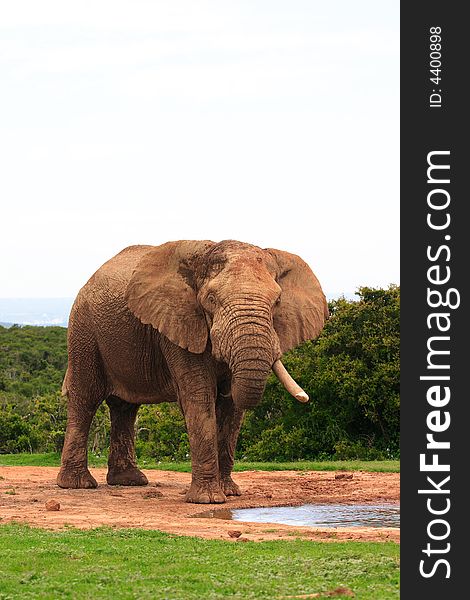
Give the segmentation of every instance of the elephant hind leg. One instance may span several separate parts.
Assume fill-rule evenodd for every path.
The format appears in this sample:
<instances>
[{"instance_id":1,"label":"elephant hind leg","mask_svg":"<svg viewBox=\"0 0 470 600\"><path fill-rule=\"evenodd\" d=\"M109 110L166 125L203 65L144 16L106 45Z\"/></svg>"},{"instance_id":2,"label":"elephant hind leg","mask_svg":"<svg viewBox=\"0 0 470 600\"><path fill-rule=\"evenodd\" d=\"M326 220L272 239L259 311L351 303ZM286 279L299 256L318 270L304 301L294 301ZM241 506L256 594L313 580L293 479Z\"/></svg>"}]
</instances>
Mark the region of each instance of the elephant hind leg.
<instances>
[{"instance_id":1,"label":"elephant hind leg","mask_svg":"<svg viewBox=\"0 0 470 600\"><path fill-rule=\"evenodd\" d=\"M57 483L59 487L66 488L97 488L97 482L88 470L87 463L87 445L89 432L93 417L101 401L92 402L94 401L87 402L77 401L73 394L68 392L69 397L68 404L67 425L61 461L61 468L57 477Z\"/></svg>"},{"instance_id":2,"label":"elephant hind leg","mask_svg":"<svg viewBox=\"0 0 470 600\"><path fill-rule=\"evenodd\" d=\"M100 353L89 324L90 320L76 301L75 308L71 315L68 336L68 367L64 381L62 393L68 396L67 411L67 425L61 461L61 467L57 479L57 484L64 488L97 488L97 483L90 473L87 466L87 446L90 427L96 411L106 396L106 385Z\"/></svg>"},{"instance_id":3,"label":"elephant hind leg","mask_svg":"<svg viewBox=\"0 0 470 600\"><path fill-rule=\"evenodd\" d=\"M239 487L233 480L231 476L233 467L235 450L238 437L245 411L236 408L231 398L218 396L216 408L219 461L220 483L222 488L226 496L238 496L242 493Z\"/></svg>"},{"instance_id":4,"label":"elephant hind leg","mask_svg":"<svg viewBox=\"0 0 470 600\"><path fill-rule=\"evenodd\" d=\"M110 449L108 461L108 465L107 484L112 485L139 486L148 484L148 479L137 467L135 453L135 422L139 405L126 402L115 396L111 396L106 400L110 410L111 424L111 434Z\"/></svg>"}]
</instances>

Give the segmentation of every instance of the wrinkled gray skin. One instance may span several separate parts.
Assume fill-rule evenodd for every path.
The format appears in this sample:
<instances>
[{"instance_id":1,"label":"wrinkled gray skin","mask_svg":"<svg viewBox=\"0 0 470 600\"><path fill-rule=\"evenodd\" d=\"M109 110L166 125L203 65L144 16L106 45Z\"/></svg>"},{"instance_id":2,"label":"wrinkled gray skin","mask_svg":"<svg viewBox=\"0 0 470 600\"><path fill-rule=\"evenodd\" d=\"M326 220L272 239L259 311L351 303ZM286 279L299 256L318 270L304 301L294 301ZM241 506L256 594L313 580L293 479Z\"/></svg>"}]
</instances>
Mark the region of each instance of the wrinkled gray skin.
<instances>
[{"instance_id":1,"label":"wrinkled gray skin","mask_svg":"<svg viewBox=\"0 0 470 600\"><path fill-rule=\"evenodd\" d=\"M260 248L239 242L179 241L157 246L135 246L127 248L102 266L79 292L70 316L68 339L69 362L62 392L68 396L68 422L57 485L66 488L94 488L98 484L87 469L87 440L92 419L99 405L106 399L111 414L111 437L107 481L111 485L146 485L147 477L137 468L134 447L134 425L139 406L145 403L178 402L184 415L189 437L192 463L192 482L185 500L197 503L222 503L230 495L240 495L240 490L231 477L236 443L245 410L260 402L271 366L286 350L318 335L328 314L324 295L318 282L308 266L297 256L277 250Z\"/></svg>"}]
</instances>

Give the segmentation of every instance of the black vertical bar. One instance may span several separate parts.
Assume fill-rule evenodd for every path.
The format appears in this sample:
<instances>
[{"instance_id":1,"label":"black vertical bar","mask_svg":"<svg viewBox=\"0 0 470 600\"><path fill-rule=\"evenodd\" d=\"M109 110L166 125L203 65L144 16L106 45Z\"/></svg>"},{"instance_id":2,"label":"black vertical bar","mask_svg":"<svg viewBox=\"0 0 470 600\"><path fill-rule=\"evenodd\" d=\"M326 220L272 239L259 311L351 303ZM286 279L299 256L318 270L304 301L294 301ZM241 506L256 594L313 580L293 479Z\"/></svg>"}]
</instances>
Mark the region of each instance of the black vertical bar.
<instances>
[{"instance_id":1,"label":"black vertical bar","mask_svg":"<svg viewBox=\"0 0 470 600\"><path fill-rule=\"evenodd\" d=\"M467 513L469 509L467 447L470 442L469 397L465 375L470 372L468 308L470 268L470 221L467 216L470 199L464 185L469 155L467 147L469 116L464 106L469 68L469 25L464 15L465 3L428 1L401 3L401 271L402 304L401 321L401 477L402 497L401 520L401 598L470 598L467 538L470 532ZM436 453L438 463L451 465L449 471L423 471L420 467L420 454L426 454L425 463L429 464ZM446 405L432 406L428 399L429 388L436 385L441 398L449 387L450 399ZM450 449L428 449L426 435L433 433L435 441L450 442ZM450 152L432 155L432 162L450 166L449 170L431 169L429 182L427 174L429 152ZM429 290L436 290L456 308L443 306L431 307L430 303L439 304L437 293L428 298ZM440 29L440 58L430 44ZM439 81L431 82L431 69L440 61ZM449 350L450 354L430 355L429 343L434 350ZM449 416L450 426L437 434L428 427L444 427ZM438 320L443 330L450 324L448 331L440 331L433 313L446 314ZM428 215L433 226L442 227L450 217L449 227L435 229L427 223ZM441 210L428 205L445 205L450 197L449 205ZM429 278L442 281L449 275L446 283L432 283ZM432 380L419 377L450 377ZM429 510L443 511L439 516Z\"/></svg>"}]
</instances>

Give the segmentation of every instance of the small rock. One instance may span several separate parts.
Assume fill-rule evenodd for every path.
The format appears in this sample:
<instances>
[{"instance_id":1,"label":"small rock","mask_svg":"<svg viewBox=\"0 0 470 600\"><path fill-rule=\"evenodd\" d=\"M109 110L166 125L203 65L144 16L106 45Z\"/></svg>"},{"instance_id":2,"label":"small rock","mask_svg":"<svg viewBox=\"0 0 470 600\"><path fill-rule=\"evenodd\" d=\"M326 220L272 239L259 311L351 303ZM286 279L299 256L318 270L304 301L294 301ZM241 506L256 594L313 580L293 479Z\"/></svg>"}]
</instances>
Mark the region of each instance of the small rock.
<instances>
[{"instance_id":1,"label":"small rock","mask_svg":"<svg viewBox=\"0 0 470 600\"><path fill-rule=\"evenodd\" d=\"M339 480L342 479L353 479L353 474L351 473L336 473L335 475L335 479Z\"/></svg>"},{"instance_id":2,"label":"small rock","mask_svg":"<svg viewBox=\"0 0 470 600\"><path fill-rule=\"evenodd\" d=\"M237 530L228 530L228 535L232 538L239 538L242 534L242 532Z\"/></svg>"},{"instance_id":3,"label":"small rock","mask_svg":"<svg viewBox=\"0 0 470 600\"><path fill-rule=\"evenodd\" d=\"M59 511L60 509L60 503L57 501L53 499L49 499L45 504L45 507L47 511Z\"/></svg>"},{"instance_id":4,"label":"small rock","mask_svg":"<svg viewBox=\"0 0 470 600\"><path fill-rule=\"evenodd\" d=\"M164 495L159 491L154 489L150 489L148 490L142 494L142 498L147 499L162 497Z\"/></svg>"},{"instance_id":5,"label":"small rock","mask_svg":"<svg viewBox=\"0 0 470 600\"><path fill-rule=\"evenodd\" d=\"M31 502L38 502L39 501L38 498L33 498L32 497Z\"/></svg>"},{"instance_id":6,"label":"small rock","mask_svg":"<svg viewBox=\"0 0 470 600\"><path fill-rule=\"evenodd\" d=\"M238 542L246 542L250 541L246 538L240 537L235 540Z\"/></svg>"}]
</instances>

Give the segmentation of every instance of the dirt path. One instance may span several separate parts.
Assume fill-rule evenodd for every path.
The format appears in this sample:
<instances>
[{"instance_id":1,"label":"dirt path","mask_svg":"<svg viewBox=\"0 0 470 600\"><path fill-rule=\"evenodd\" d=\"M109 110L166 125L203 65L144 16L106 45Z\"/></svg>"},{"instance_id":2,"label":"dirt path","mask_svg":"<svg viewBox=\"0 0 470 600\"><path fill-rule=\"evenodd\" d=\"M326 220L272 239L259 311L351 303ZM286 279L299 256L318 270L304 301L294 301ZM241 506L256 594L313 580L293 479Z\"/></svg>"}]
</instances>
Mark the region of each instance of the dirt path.
<instances>
[{"instance_id":1,"label":"dirt path","mask_svg":"<svg viewBox=\"0 0 470 600\"><path fill-rule=\"evenodd\" d=\"M218 508L247 508L263 506L296 505L307 503L356 503L399 502L399 473L385 473L353 472L351 478L335 479L335 472L291 471L265 472L250 471L235 474L234 479L242 488L243 496L229 499L225 505L197 505L184 503L184 493L190 483L190 474L165 471L145 470L150 483L147 487L112 487L105 484L106 469L90 469L100 486L94 490L62 490L54 482L59 469L50 467L0 467L0 524L15 521L57 530L67 524L81 529L105 525L115 527L133 527L162 530L169 533L230 540L229 531L237 530L242 532L241 539L260 540L303 538L317 540L332 540L399 541L399 528L333 528L323 529L260 523L246 523L220 519L196 518L198 513ZM60 503L60 511L46 511L45 504L50 498Z\"/></svg>"}]
</instances>

